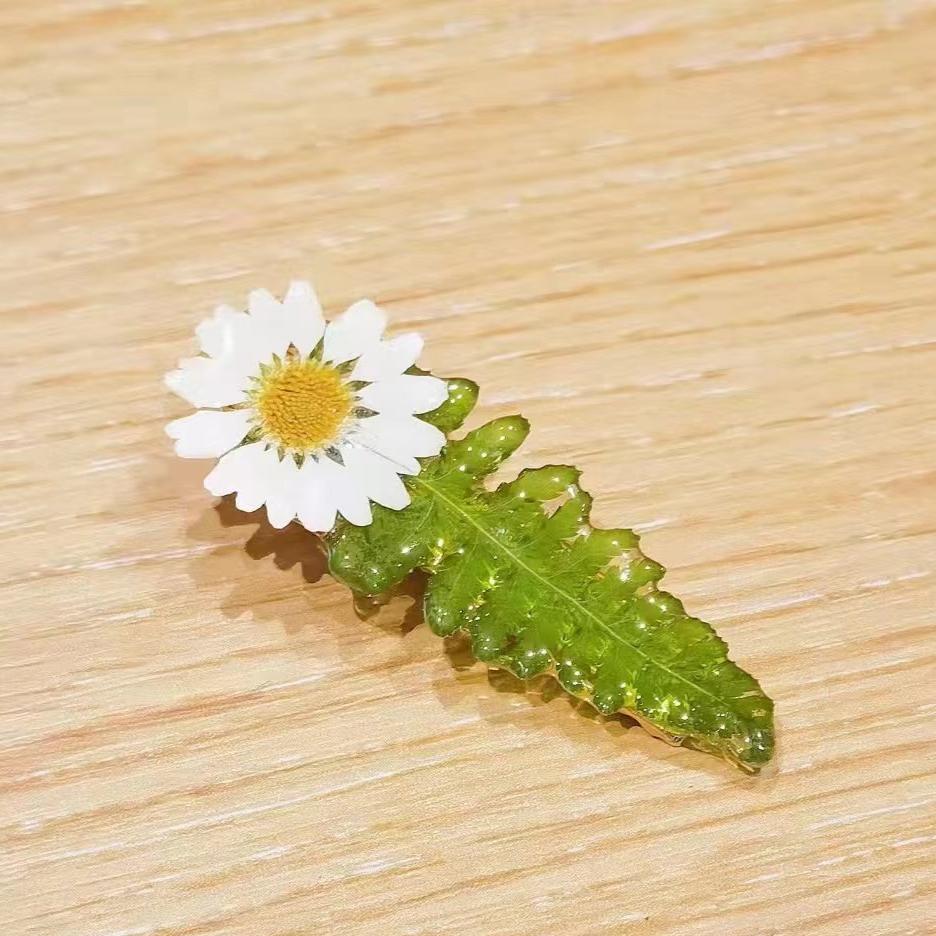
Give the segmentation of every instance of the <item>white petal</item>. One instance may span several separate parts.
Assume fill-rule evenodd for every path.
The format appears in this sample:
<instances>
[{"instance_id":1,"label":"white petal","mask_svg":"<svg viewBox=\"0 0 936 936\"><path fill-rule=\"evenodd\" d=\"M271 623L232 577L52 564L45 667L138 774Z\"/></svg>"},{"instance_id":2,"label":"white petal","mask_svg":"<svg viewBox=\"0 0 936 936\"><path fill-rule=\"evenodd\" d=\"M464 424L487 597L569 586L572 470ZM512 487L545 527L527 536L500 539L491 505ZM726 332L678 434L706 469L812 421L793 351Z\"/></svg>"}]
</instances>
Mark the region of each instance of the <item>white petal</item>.
<instances>
[{"instance_id":1,"label":"white petal","mask_svg":"<svg viewBox=\"0 0 936 936\"><path fill-rule=\"evenodd\" d=\"M323 360L337 364L343 363L359 357L369 350L377 346L386 324L386 316L371 300L362 300L353 304L340 316L329 324L325 331Z\"/></svg>"},{"instance_id":2,"label":"white petal","mask_svg":"<svg viewBox=\"0 0 936 936\"><path fill-rule=\"evenodd\" d=\"M293 458L286 457L276 465L269 475L269 489L266 501L267 516L271 526L279 530L289 524L296 516L298 504L298 479L299 471Z\"/></svg>"},{"instance_id":3,"label":"white petal","mask_svg":"<svg viewBox=\"0 0 936 936\"><path fill-rule=\"evenodd\" d=\"M428 457L437 455L445 443L445 436L439 429L420 419L413 416L402 416L382 414L371 418L382 420L389 426L401 445L412 455L416 457Z\"/></svg>"},{"instance_id":4,"label":"white petal","mask_svg":"<svg viewBox=\"0 0 936 936\"><path fill-rule=\"evenodd\" d=\"M217 361L219 365L240 375L257 374L259 363L266 363L271 359L276 342L270 335L269 323L262 315L257 318L244 312L238 312L229 306L223 305L217 307L213 318L204 320L196 329L202 351Z\"/></svg>"},{"instance_id":5,"label":"white petal","mask_svg":"<svg viewBox=\"0 0 936 936\"><path fill-rule=\"evenodd\" d=\"M326 458L322 458L318 463L323 482L323 487L327 492L330 502L345 519L356 526L365 526L371 523L372 515L369 501L364 490L355 477L346 467Z\"/></svg>"},{"instance_id":6,"label":"white petal","mask_svg":"<svg viewBox=\"0 0 936 936\"><path fill-rule=\"evenodd\" d=\"M261 452L254 458L250 474L245 473L236 492L235 503L238 508L245 512L252 512L264 505L274 489L276 476L280 461L275 449L264 447ZM235 449L228 457L242 449Z\"/></svg>"},{"instance_id":7,"label":"white petal","mask_svg":"<svg viewBox=\"0 0 936 936\"><path fill-rule=\"evenodd\" d=\"M402 474L419 474L420 464L416 459L401 443L395 433L395 427L388 417L378 415L361 420L349 441L368 449L385 458L393 465L395 471Z\"/></svg>"},{"instance_id":8,"label":"white petal","mask_svg":"<svg viewBox=\"0 0 936 936\"><path fill-rule=\"evenodd\" d=\"M298 515L300 523L309 531L318 533L330 531L336 520L337 506L328 486L328 471L318 462L313 459L307 459L299 470L299 477L297 485Z\"/></svg>"},{"instance_id":9,"label":"white petal","mask_svg":"<svg viewBox=\"0 0 936 936\"><path fill-rule=\"evenodd\" d=\"M288 316L289 333L292 342L303 356L310 354L322 337L325 327L320 303L310 283L303 281L293 281L288 288L283 304Z\"/></svg>"},{"instance_id":10,"label":"white petal","mask_svg":"<svg viewBox=\"0 0 936 936\"><path fill-rule=\"evenodd\" d=\"M290 343L289 315L282 305L265 289L256 289L249 294L248 305L253 327L253 336L259 356L258 360L267 360L275 354L283 358Z\"/></svg>"},{"instance_id":11,"label":"white petal","mask_svg":"<svg viewBox=\"0 0 936 936\"><path fill-rule=\"evenodd\" d=\"M358 398L365 407L380 413L389 413L405 415L430 412L442 404L448 398L447 382L434 377L403 374L389 379L369 384L360 391Z\"/></svg>"},{"instance_id":12,"label":"white petal","mask_svg":"<svg viewBox=\"0 0 936 936\"><path fill-rule=\"evenodd\" d=\"M176 420L167 425L165 430L171 439L176 440L175 451L179 456L187 458L209 458L221 456L241 442L249 431L252 414L250 410L240 410L223 412L202 410L184 418Z\"/></svg>"},{"instance_id":13,"label":"white petal","mask_svg":"<svg viewBox=\"0 0 936 936\"><path fill-rule=\"evenodd\" d=\"M347 442L340 449L345 465L371 500L391 509L399 510L409 505L411 499L409 494L396 472L394 465L381 456L368 449Z\"/></svg>"},{"instance_id":14,"label":"white petal","mask_svg":"<svg viewBox=\"0 0 936 936\"><path fill-rule=\"evenodd\" d=\"M221 305L216 308L213 318L202 321L196 329L201 351L212 357L219 358L232 354L237 343L238 336L243 334L248 321L246 313L235 311L231 306Z\"/></svg>"},{"instance_id":15,"label":"white petal","mask_svg":"<svg viewBox=\"0 0 936 936\"><path fill-rule=\"evenodd\" d=\"M371 382L385 379L402 374L416 362L423 348L423 338L415 333L409 333L394 338L381 341L378 345L365 352L357 362L352 373L352 379Z\"/></svg>"},{"instance_id":16,"label":"white petal","mask_svg":"<svg viewBox=\"0 0 936 936\"><path fill-rule=\"evenodd\" d=\"M353 474L346 468L339 466L340 471L333 482L331 488L338 511L347 521L356 526L368 526L372 521L372 513L370 503L366 493Z\"/></svg>"},{"instance_id":17,"label":"white petal","mask_svg":"<svg viewBox=\"0 0 936 936\"><path fill-rule=\"evenodd\" d=\"M413 416L389 414L379 414L361 420L351 440L359 443L384 457L393 464L397 472L407 474L418 474L420 469L417 459L438 454L445 442L445 435L435 427Z\"/></svg>"},{"instance_id":18,"label":"white petal","mask_svg":"<svg viewBox=\"0 0 936 936\"><path fill-rule=\"evenodd\" d=\"M165 375L165 383L168 388L196 407L216 408L243 402L248 381L243 371L230 365L227 361L204 357L195 357L181 360L178 369Z\"/></svg>"},{"instance_id":19,"label":"white petal","mask_svg":"<svg viewBox=\"0 0 936 936\"><path fill-rule=\"evenodd\" d=\"M216 496L223 496L237 491L236 503L239 509L249 512L257 509L265 502L269 489L269 479L276 467L278 459L275 451L267 448L262 441L237 448L222 457L214 469L205 479L204 484L208 491Z\"/></svg>"}]
</instances>

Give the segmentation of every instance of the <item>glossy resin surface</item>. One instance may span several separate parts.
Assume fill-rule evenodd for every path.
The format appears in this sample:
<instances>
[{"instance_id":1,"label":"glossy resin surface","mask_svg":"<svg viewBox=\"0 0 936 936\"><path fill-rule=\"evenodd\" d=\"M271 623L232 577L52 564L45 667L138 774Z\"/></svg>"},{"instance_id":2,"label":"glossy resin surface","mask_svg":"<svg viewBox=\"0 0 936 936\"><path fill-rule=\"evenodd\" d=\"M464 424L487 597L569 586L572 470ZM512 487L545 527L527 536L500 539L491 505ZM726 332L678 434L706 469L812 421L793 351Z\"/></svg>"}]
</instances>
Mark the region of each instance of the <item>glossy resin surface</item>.
<instances>
[{"instance_id":1,"label":"glossy resin surface","mask_svg":"<svg viewBox=\"0 0 936 936\"><path fill-rule=\"evenodd\" d=\"M476 658L526 679L550 671L567 691L590 702L602 713L626 712L674 743L686 742L756 772L771 759L774 745L773 706L755 679L728 659L726 645L708 624L688 614L678 599L657 587L665 569L640 551L638 535L628 529L598 529L590 524L591 496L579 487L579 470L562 464L523 471L517 479L489 491L484 482L526 438L530 425L519 415L494 420L449 444L438 457L426 461L420 474L408 480L413 504L400 512L376 507L373 524L362 528L343 523L328 537L330 572L359 594L376 595L392 589L418 568L430 574L424 605L427 624L440 636L466 631ZM449 380L450 399L427 418L448 433L457 431L475 404L479 388L469 380Z\"/></svg>"}]
</instances>

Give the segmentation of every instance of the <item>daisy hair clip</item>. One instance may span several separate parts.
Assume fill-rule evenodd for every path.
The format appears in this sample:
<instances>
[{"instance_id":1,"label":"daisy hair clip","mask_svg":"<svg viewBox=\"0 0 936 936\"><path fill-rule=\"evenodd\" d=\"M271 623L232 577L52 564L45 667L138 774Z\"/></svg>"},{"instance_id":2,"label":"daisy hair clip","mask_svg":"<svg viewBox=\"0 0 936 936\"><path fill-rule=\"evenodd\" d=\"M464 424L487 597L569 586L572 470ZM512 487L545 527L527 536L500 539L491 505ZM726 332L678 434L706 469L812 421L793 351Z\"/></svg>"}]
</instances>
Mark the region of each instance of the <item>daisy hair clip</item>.
<instances>
[{"instance_id":1,"label":"daisy hair clip","mask_svg":"<svg viewBox=\"0 0 936 936\"><path fill-rule=\"evenodd\" d=\"M270 525L279 529L295 521L322 538L331 574L359 596L376 599L391 592L417 570L426 574L425 621L439 637L465 632L477 659L525 680L549 672L569 694L587 701L604 715L626 714L663 739L715 754L754 774L770 761L774 747L773 704L754 678L728 659L726 645L708 624L687 613L679 600L657 587L665 569L642 553L637 535L629 529L598 529L590 523L591 496L579 487L579 470L560 464L522 471L516 479L491 489L486 479L524 442L530 426L522 416L502 417L455 437L477 402L479 386L464 378L439 379L416 366L424 342L414 333L386 338L386 315L370 300L359 301L328 323L310 283L294 281L280 301L264 289L251 292L246 311L222 305L195 329L201 354L183 360L166 377L167 386L197 409L166 426L178 456L218 460L204 481L210 494L235 496L236 507L249 513L265 506Z\"/></svg>"}]
</instances>

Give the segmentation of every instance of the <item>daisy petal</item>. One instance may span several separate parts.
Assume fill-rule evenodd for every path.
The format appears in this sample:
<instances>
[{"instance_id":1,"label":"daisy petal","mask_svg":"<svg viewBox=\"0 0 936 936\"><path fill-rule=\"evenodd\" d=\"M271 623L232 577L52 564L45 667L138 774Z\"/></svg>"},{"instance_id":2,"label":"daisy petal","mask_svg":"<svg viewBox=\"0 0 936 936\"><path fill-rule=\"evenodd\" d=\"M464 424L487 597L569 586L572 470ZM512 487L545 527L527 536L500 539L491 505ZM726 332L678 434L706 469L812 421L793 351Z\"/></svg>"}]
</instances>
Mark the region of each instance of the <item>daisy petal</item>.
<instances>
[{"instance_id":1,"label":"daisy petal","mask_svg":"<svg viewBox=\"0 0 936 936\"><path fill-rule=\"evenodd\" d=\"M251 315L261 319L275 317L279 314L281 307L280 303L268 290L260 288L251 291L248 296L248 310Z\"/></svg>"},{"instance_id":2,"label":"daisy petal","mask_svg":"<svg viewBox=\"0 0 936 936\"><path fill-rule=\"evenodd\" d=\"M213 358L220 358L231 354L235 347L238 332L242 332L248 321L248 316L242 312L238 312L228 305L219 305L215 310L214 316L201 322L196 329L196 333L201 351Z\"/></svg>"},{"instance_id":3,"label":"daisy petal","mask_svg":"<svg viewBox=\"0 0 936 936\"><path fill-rule=\"evenodd\" d=\"M252 458L249 472L244 472L236 491L235 503L238 509L245 512L252 512L262 507L275 489L276 477L280 459L274 449L263 446L262 450ZM236 449L225 458L241 450Z\"/></svg>"},{"instance_id":4,"label":"daisy petal","mask_svg":"<svg viewBox=\"0 0 936 936\"><path fill-rule=\"evenodd\" d=\"M246 379L242 371L232 366L227 362L205 357L181 359L178 369L165 375L165 384L172 391L196 407L218 408L243 402L245 398Z\"/></svg>"},{"instance_id":5,"label":"daisy petal","mask_svg":"<svg viewBox=\"0 0 936 936\"><path fill-rule=\"evenodd\" d=\"M299 471L293 458L288 456L278 463L270 474L270 487L266 502L267 515L270 525L276 529L280 529L286 526L295 518L297 510L297 488Z\"/></svg>"},{"instance_id":6,"label":"daisy petal","mask_svg":"<svg viewBox=\"0 0 936 936\"><path fill-rule=\"evenodd\" d=\"M376 412L408 415L429 412L441 405L449 397L446 381L433 377L402 374L398 376L372 383L363 388L358 395L360 402L366 407Z\"/></svg>"},{"instance_id":7,"label":"daisy petal","mask_svg":"<svg viewBox=\"0 0 936 936\"><path fill-rule=\"evenodd\" d=\"M173 421L167 425L165 430L169 437L175 440L175 451L180 457L191 458L212 458L221 456L240 443L250 430L251 414L249 410L239 410L222 412L201 410L187 417Z\"/></svg>"},{"instance_id":8,"label":"daisy petal","mask_svg":"<svg viewBox=\"0 0 936 936\"><path fill-rule=\"evenodd\" d=\"M223 496L238 492L237 505L240 509L250 512L261 506L266 496L266 476L271 466L270 461L276 459L276 453L267 449L264 443L256 442L235 449L223 456L215 467L204 480L204 485L209 492L216 496Z\"/></svg>"},{"instance_id":9,"label":"daisy petal","mask_svg":"<svg viewBox=\"0 0 936 936\"><path fill-rule=\"evenodd\" d=\"M345 469L343 473L342 481L335 488L336 505L339 513L350 523L356 526L367 526L373 521L372 512L369 499L352 475Z\"/></svg>"},{"instance_id":10,"label":"daisy petal","mask_svg":"<svg viewBox=\"0 0 936 936\"><path fill-rule=\"evenodd\" d=\"M258 360L266 360L275 354L283 358L290 342L289 316L281 304L266 289L256 289L249 294L248 305L254 333L253 337L259 354Z\"/></svg>"},{"instance_id":11,"label":"daisy petal","mask_svg":"<svg viewBox=\"0 0 936 936\"><path fill-rule=\"evenodd\" d=\"M346 467L327 458L322 458L317 465L324 478L324 486L337 510L346 520L357 526L365 526L371 523L372 515L369 501L365 492L355 477Z\"/></svg>"},{"instance_id":12,"label":"daisy petal","mask_svg":"<svg viewBox=\"0 0 936 936\"><path fill-rule=\"evenodd\" d=\"M361 300L348 308L341 316L329 323L325 331L323 360L338 364L358 358L378 344L386 324L386 316L371 300Z\"/></svg>"},{"instance_id":13,"label":"daisy petal","mask_svg":"<svg viewBox=\"0 0 936 936\"><path fill-rule=\"evenodd\" d=\"M444 434L436 428L413 416L390 414L379 414L362 420L352 440L382 456L392 463L398 473L418 475L420 468L417 458L437 455L446 441Z\"/></svg>"},{"instance_id":14,"label":"daisy petal","mask_svg":"<svg viewBox=\"0 0 936 936\"><path fill-rule=\"evenodd\" d=\"M382 341L377 345L364 353L357 362L351 376L355 380L372 382L386 379L402 374L416 362L423 348L423 338L415 333L409 333L394 338Z\"/></svg>"},{"instance_id":15,"label":"daisy petal","mask_svg":"<svg viewBox=\"0 0 936 936\"><path fill-rule=\"evenodd\" d=\"M322 533L331 530L336 520L337 508L328 486L328 472L315 459L307 459L299 470L299 476L297 484L298 520L310 532Z\"/></svg>"},{"instance_id":16,"label":"daisy petal","mask_svg":"<svg viewBox=\"0 0 936 936\"><path fill-rule=\"evenodd\" d=\"M383 414L371 418L382 420L389 430L395 434L401 444L415 457L428 457L437 455L445 443L446 437L440 430L426 422L413 416L403 416Z\"/></svg>"},{"instance_id":17,"label":"daisy petal","mask_svg":"<svg viewBox=\"0 0 936 936\"><path fill-rule=\"evenodd\" d=\"M345 444L340 449L345 466L351 473L370 499L379 504L390 509L399 510L409 505L411 497L396 472L394 465L381 456L368 449L351 444Z\"/></svg>"},{"instance_id":18,"label":"daisy petal","mask_svg":"<svg viewBox=\"0 0 936 936\"><path fill-rule=\"evenodd\" d=\"M395 435L395 429L392 423L388 422L388 417L376 416L362 419L350 441L383 457L393 465L395 471L402 474L419 474L420 464Z\"/></svg>"},{"instance_id":19,"label":"daisy petal","mask_svg":"<svg viewBox=\"0 0 936 936\"><path fill-rule=\"evenodd\" d=\"M310 283L303 281L292 281L283 300L283 305L288 315L289 333L292 343L304 357L313 351L322 337L325 327L320 303Z\"/></svg>"}]
</instances>

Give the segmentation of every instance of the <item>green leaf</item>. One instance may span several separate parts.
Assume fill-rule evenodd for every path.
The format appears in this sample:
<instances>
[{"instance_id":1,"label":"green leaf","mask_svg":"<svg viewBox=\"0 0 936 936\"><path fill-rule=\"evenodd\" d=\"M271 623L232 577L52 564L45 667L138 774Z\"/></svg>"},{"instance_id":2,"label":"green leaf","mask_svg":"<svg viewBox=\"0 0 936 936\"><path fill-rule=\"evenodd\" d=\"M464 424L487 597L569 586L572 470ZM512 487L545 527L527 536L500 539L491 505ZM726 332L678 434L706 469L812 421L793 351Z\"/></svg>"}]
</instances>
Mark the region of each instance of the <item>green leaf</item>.
<instances>
[{"instance_id":1,"label":"green leaf","mask_svg":"<svg viewBox=\"0 0 936 936\"><path fill-rule=\"evenodd\" d=\"M448 444L439 456L425 461L419 476L406 479L413 503L401 512L375 507L373 524L362 529L342 522L327 538L331 574L360 594L377 595L390 590L418 568L430 574L424 603L426 623L440 636L466 631L477 659L526 679L549 671L570 694L586 699L603 714L626 712L660 735L724 757L753 772L769 761L774 747L772 704L755 679L727 659L727 647L708 624L687 614L678 599L656 587L665 570L640 552L638 536L629 529L596 529L589 521L592 497L579 487L579 471L563 464L523 471L517 479L488 491L484 481L525 439L530 427L524 418L515 416L495 420ZM466 380L451 380L449 400L426 418L449 434L464 422L477 400L477 386Z\"/></svg>"}]
</instances>

